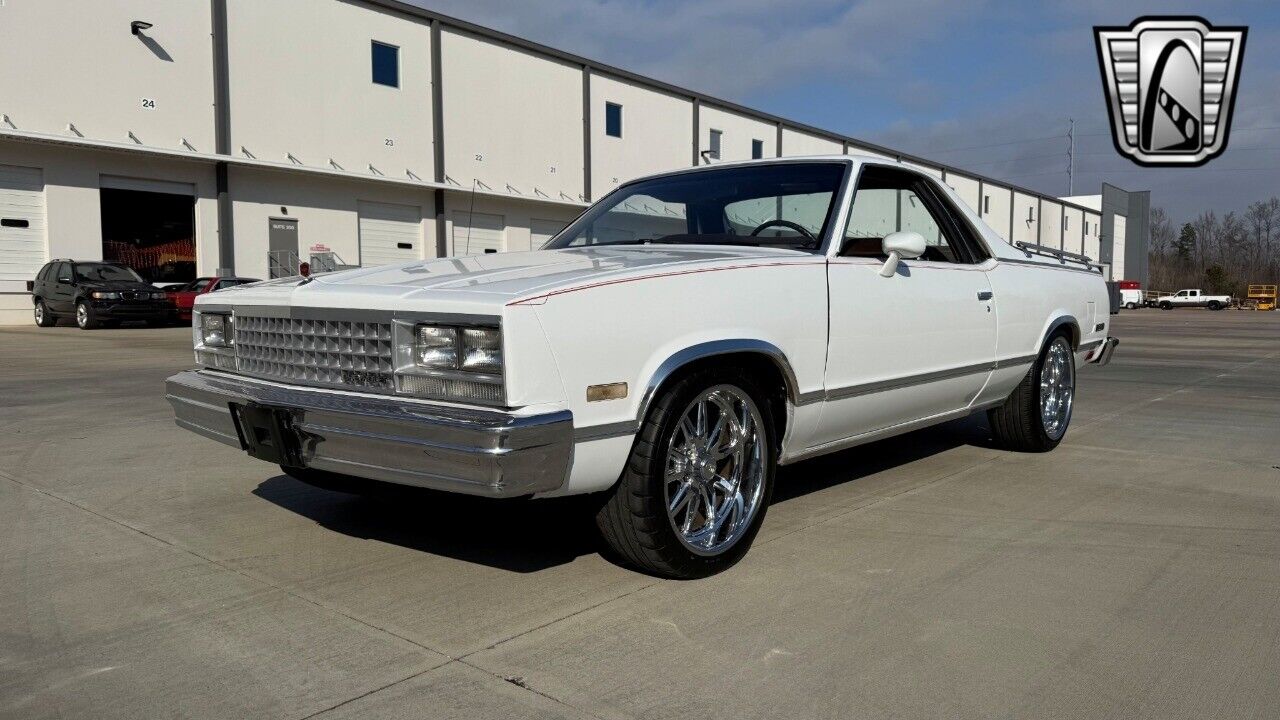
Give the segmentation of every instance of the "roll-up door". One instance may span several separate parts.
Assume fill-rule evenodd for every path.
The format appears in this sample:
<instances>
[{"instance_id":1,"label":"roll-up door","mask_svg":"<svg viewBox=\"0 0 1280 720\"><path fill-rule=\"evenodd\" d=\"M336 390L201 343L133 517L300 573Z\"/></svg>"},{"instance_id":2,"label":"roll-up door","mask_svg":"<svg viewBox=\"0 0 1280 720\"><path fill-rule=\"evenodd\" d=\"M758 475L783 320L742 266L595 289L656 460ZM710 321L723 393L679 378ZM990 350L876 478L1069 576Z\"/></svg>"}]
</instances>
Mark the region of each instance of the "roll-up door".
<instances>
[{"instance_id":1,"label":"roll-up door","mask_svg":"<svg viewBox=\"0 0 1280 720\"><path fill-rule=\"evenodd\" d=\"M45 220L45 200L42 170L38 168L0 165L0 281L32 281L46 259Z\"/></svg>"},{"instance_id":2,"label":"roll-up door","mask_svg":"<svg viewBox=\"0 0 1280 720\"><path fill-rule=\"evenodd\" d=\"M370 202L358 202L360 265L367 267L413 261L421 258L422 234L422 221L421 208L417 206Z\"/></svg>"},{"instance_id":3,"label":"roll-up door","mask_svg":"<svg viewBox=\"0 0 1280 720\"><path fill-rule=\"evenodd\" d=\"M459 211L453 214L453 242L452 255L458 256L483 254L489 252L500 252L505 250L505 218L500 215Z\"/></svg>"}]
</instances>

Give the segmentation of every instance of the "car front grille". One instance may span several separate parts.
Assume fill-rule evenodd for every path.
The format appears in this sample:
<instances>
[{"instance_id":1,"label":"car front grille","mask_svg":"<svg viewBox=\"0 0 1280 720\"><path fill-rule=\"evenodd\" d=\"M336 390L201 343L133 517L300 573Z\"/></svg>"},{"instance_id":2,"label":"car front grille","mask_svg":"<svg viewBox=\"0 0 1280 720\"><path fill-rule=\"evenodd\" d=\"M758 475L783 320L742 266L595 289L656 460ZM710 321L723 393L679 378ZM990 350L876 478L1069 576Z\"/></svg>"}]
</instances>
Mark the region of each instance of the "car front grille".
<instances>
[{"instance_id":1,"label":"car front grille","mask_svg":"<svg viewBox=\"0 0 1280 720\"><path fill-rule=\"evenodd\" d=\"M293 319L236 315L234 336L237 371L242 374L297 384L345 388L355 390L394 393L394 370L392 328L391 323Z\"/></svg>"}]
</instances>

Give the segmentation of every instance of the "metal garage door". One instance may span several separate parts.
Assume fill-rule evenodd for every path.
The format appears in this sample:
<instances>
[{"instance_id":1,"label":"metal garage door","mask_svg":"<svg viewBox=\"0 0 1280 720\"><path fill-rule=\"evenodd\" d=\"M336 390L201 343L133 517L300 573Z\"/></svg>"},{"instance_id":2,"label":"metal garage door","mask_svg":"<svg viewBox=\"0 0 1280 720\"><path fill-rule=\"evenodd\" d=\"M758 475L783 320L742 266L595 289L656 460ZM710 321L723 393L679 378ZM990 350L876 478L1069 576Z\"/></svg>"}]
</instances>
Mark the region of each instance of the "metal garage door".
<instances>
[{"instance_id":1,"label":"metal garage door","mask_svg":"<svg viewBox=\"0 0 1280 720\"><path fill-rule=\"evenodd\" d=\"M546 220L533 218L531 221L531 249L538 249L553 237L554 235L567 226L567 223L555 220Z\"/></svg>"},{"instance_id":2,"label":"metal garage door","mask_svg":"<svg viewBox=\"0 0 1280 720\"><path fill-rule=\"evenodd\" d=\"M482 254L488 252L500 252L505 250L504 234L505 230L505 217L498 215L458 211L453 214L453 250L452 255L457 256Z\"/></svg>"},{"instance_id":3,"label":"metal garage door","mask_svg":"<svg viewBox=\"0 0 1280 720\"><path fill-rule=\"evenodd\" d=\"M25 281L33 279L46 259L44 186L41 169L15 166L0 165L0 281Z\"/></svg>"},{"instance_id":4,"label":"metal garage door","mask_svg":"<svg viewBox=\"0 0 1280 720\"><path fill-rule=\"evenodd\" d=\"M421 208L417 206L369 202L358 202L360 264L366 267L405 262L420 259L422 241Z\"/></svg>"}]
</instances>

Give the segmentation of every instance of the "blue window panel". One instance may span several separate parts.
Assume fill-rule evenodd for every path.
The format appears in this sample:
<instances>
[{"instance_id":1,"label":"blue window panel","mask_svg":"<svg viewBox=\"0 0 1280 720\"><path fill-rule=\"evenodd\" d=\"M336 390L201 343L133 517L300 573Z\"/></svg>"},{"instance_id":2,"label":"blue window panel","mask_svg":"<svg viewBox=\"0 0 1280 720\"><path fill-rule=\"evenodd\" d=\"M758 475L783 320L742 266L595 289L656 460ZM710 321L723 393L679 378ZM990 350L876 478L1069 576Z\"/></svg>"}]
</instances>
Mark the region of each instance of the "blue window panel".
<instances>
[{"instance_id":1,"label":"blue window panel","mask_svg":"<svg viewBox=\"0 0 1280 720\"><path fill-rule=\"evenodd\" d=\"M605 128L607 136L622 138L622 106L614 103L605 102Z\"/></svg>"},{"instance_id":2,"label":"blue window panel","mask_svg":"<svg viewBox=\"0 0 1280 720\"><path fill-rule=\"evenodd\" d=\"M372 61L372 81L376 84L397 88L399 87L399 61L398 54L399 48L379 42L373 40L371 53Z\"/></svg>"}]
</instances>

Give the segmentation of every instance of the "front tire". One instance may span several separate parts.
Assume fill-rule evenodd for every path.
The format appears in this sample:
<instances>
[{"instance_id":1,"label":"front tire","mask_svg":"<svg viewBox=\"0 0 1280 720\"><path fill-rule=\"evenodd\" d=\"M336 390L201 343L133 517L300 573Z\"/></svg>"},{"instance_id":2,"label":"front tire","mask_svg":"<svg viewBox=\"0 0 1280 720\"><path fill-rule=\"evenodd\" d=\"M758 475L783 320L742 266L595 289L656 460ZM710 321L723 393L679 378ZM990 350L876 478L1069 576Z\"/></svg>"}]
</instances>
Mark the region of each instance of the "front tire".
<instances>
[{"instance_id":1,"label":"front tire","mask_svg":"<svg viewBox=\"0 0 1280 720\"><path fill-rule=\"evenodd\" d=\"M776 426L768 396L745 370L738 368L703 368L676 381L656 398L639 430L624 472L597 516L596 523L605 541L626 563L658 576L687 579L709 576L732 566L747 552L762 523L771 497L776 466Z\"/></svg>"},{"instance_id":2,"label":"front tire","mask_svg":"<svg viewBox=\"0 0 1280 720\"><path fill-rule=\"evenodd\" d=\"M1003 405L987 412L993 434L1000 444L1011 450L1026 452L1046 452L1055 448L1064 437L1072 415L1075 384L1074 352L1069 337L1063 333L1049 339L1029 372Z\"/></svg>"},{"instance_id":3,"label":"front tire","mask_svg":"<svg viewBox=\"0 0 1280 720\"><path fill-rule=\"evenodd\" d=\"M1167 310L1172 310L1173 306L1170 302L1164 301L1159 304L1160 309Z\"/></svg>"},{"instance_id":4,"label":"front tire","mask_svg":"<svg viewBox=\"0 0 1280 720\"><path fill-rule=\"evenodd\" d=\"M33 315L35 324L39 327L50 327L56 325L56 319L49 310L47 306L42 299L37 299L34 306Z\"/></svg>"},{"instance_id":5,"label":"front tire","mask_svg":"<svg viewBox=\"0 0 1280 720\"><path fill-rule=\"evenodd\" d=\"M80 301L76 303L75 319L78 327L83 330L89 330L98 328L101 324L97 318L92 307L86 302Z\"/></svg>"}]
</instances>

